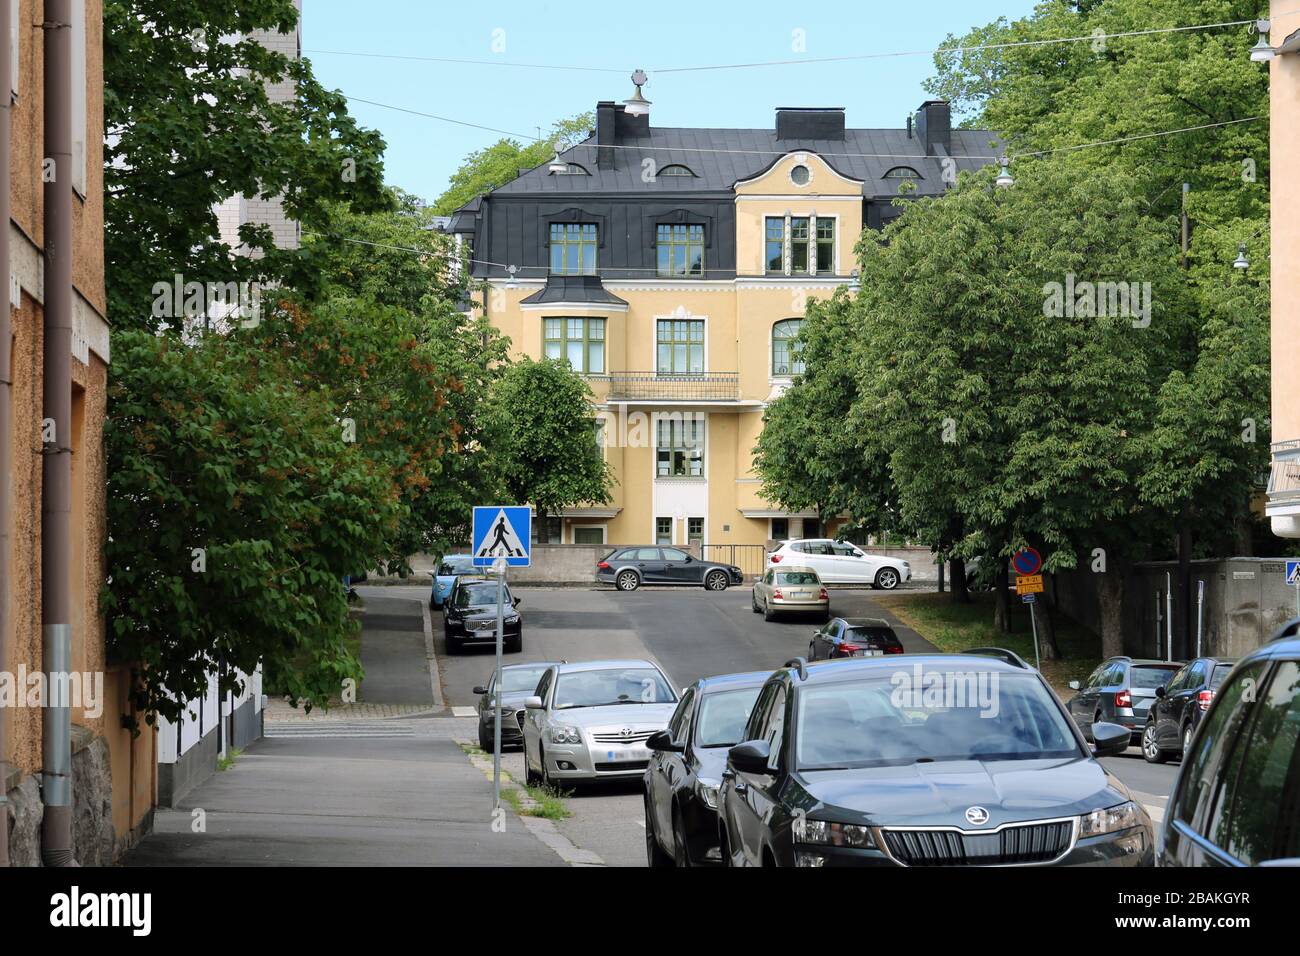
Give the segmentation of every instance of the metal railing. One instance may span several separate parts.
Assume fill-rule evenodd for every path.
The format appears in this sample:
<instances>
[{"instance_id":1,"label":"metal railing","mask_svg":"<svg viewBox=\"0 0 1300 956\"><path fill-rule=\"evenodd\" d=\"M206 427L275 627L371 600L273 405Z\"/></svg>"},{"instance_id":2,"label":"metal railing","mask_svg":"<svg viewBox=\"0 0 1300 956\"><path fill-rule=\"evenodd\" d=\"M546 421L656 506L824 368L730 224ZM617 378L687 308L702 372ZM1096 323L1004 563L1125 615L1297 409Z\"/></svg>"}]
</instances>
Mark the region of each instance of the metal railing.
<instances>
[{"instance_id":1,"label":"metal railing","mask_svg":"<svg viewBox=\"0 0 1300 956\"><path fill-rule=\"evenodd\" d=\"M765 545L747 544L702 544L701 549L701 557L705 560L737 566L747 578L757 578L765 572L767 551Z\"/></svg>"},{"instance_id":2,"label":"metal railing","mask_svg":"<svg viewBox=\"0 0 1300 956\"><path fill-rule=\"evenodd\" d=\"M600 375L591 375L587 378L594 382L607 382L609 387L607 398L613 400L725 401L737 401L739 397L739 375L735 372L723 372L692 374L660 374L653 372L619 372Z\"/></svg>"},{"instance_id":3,"label":"metal railing","mask_svg":"<svg viewBox=\"0 0 1300 956\"><path fill-rule=\"evenodd\" d=\"M1289 500L1300 498L1300 439L1272 443L1271 450L1272 455L1267 490L1267 495L1270 501Z\"/></svg>"}]
</instances>

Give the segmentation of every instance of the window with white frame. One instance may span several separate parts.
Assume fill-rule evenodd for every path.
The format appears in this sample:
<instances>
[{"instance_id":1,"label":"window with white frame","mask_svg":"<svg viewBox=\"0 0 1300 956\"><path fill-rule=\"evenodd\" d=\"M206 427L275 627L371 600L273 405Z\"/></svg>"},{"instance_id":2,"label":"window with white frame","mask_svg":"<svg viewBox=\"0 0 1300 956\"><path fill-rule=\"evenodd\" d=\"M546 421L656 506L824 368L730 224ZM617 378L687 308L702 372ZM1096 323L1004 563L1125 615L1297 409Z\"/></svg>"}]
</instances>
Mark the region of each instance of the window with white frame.
<instances>
[{"instance_id":1,"label":"window with white frame","mask_svg":"<svg viewBox=\"0 0 1300 956\"><path fill-rule=\"evenodd\" d=\"M704 433L704 421L695 417L664 416L656 421L656 476L661 478L684 477L703 477Z\"/></svg>"},{"instance_id":2,"label":"window with white frame","mask_svg":"<svg viewBox=\"0 0 1300 956\"><path fill-rule=\"evenodd\" d=\"M780 378L803 374L805 370L800 343L796 342L802 323L801 319L787 319L774 324L772 332L772 376Z\"/></svg>"},{"instance_id":3,"label":"window with white frame","mask_svg":"<svg viewBox=\"0 0 1300 956\"><path fill-rule=\"evenodd\" d=\"M764 269L767 274L789 275L833 274L835 270L835 221L834 217L801 216L765 217L765 256Z\"/></svg>"}]
</instances>

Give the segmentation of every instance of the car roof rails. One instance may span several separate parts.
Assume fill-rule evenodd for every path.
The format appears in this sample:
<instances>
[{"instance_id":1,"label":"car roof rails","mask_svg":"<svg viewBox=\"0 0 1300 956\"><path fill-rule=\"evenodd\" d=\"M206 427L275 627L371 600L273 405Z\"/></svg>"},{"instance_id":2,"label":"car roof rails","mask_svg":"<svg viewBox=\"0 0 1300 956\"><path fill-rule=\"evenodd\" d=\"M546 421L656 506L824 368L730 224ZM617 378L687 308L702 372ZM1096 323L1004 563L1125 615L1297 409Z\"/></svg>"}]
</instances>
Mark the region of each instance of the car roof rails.
<instances>
[{"instance_id":1,"label":"car roof rails","mask_svg":"<svg viewBox=\"0 0 1300 956\"><path fill-rule=\"evenodd\" d=\"M1285 624L1270 638L1270 642L1295 637L1300 631L1300 616L1291 620Z\"/></svg>"},{"instance_id":2,"label":"car roof rails","mask_svg":"<svg viewBox=\"0 0 1300 956\"><path fill-rule=\"evenodd\" d=\"M967 648L959 653L964 654L991 657L1024 669L1033 669L1023 658L1006 648L990 647Z\"/></svg>"},{"instance_id":3,"label":"car roof rails","mask_svg":"<svg viewBox=\"0 0 1300 956\"><path fill-rule=\"evenodd\" d=\"M797 670L800 680L803 681L807 679L806 660L803 656L799 656L787 660L782 666L787 668L791 667Z\"/></svg>"}]
</instances>

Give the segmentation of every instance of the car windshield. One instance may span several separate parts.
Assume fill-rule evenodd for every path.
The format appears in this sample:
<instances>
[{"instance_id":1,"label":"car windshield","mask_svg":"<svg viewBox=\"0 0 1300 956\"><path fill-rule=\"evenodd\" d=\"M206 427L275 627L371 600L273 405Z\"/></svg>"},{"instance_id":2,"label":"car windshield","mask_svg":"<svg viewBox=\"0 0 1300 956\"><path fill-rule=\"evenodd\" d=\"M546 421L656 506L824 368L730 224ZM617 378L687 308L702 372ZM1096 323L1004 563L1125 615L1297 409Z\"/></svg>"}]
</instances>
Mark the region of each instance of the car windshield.
<instances>
[{"instance_id":1,"label":"car windshield","mask_svg":"<svg viewBox=\"0 0 1300 956\"><path fill-rule=\"evenodd\" d=\"M697 722L695 745L700 748L727 747L733 746L742 741L745 728L750 712L761 686L718 692L706 695L702 701Z\"/></svg>"},{"instance_id":2,"label":"car windshield","mask_svg":"<svg viewBox=\"0 0 1300 956\"><path fill-rule=\"evenodd\" d=\"M794 585L815 586L821 583L815 572L809 571L798 571L796 572L782 572L777 574L775 583L779 585Z\"/></svg>"},{"instance_id":3,"label":"car windshield","mask_svg":"<svg viewBox=\"0 0 1300 956\"><path fill-rule=\"evenodd\" d=\"M471 557L452 557L444 560L440 565L438 575L447 576L475 573L476 569Z\"/></svg>"},{"instance_id":4,"label":"car windshield","mask_svg":"<svg viewBox=\"0 0 1300 956\"><path fill-rule=\"evenodd\" d=\"M557 683L554 698L556 709L565 709L624 704L674 703L677 697L660 672L654 668L642 667L612 667L561 673Z\"/></svg>"},{"instance_id":5,"label":"car windshield","mask_svg":"<svg viewBox=\"0 0 1300 956\"><path fill-rule=\"evenodd\" d=\"M1080 757L1081 751L1076 739L1040 679L1033 675L974 670L956 671L920 664L837 683L803 688L798 692L795 757L799 771L893 766L932 762Z\"/></svg>"},{"instance_id":6,"label":"car windshield","mask_svg":"<svg viewBox=\"0 0 1300 956\"><path fill-rule=\"evenodd\" d=\"M534 690L547 669L547 665L540 665L536 667L512 667L503 669L502 676L502 685L505 693Z\"/></svg>"},{"instance_id":7,"label":"car windshield","mask_svg":"<svg viewBox=\"0 0 1300 956\"><path fill-rule=\"evenodd\" d=\"M1178 669L1177 665L1168 667L1144 665L1130 667L1130 687L1140 689L1153 689L1165 686Z\"/></svg>"},{"instance_id":8,"label":"car windshield","mask_svg":"<svg viewBox=\"0 0 1300 956\"><path fill-rule=\"evenodd\" d=\"M497 584L493 582L482 582L462 586L456 590L455 607L462 608L473 606L496 605L497 601ZM511 599L509 589L505 588L505 601L508 605Z\"/></svg>"}]
</instances>

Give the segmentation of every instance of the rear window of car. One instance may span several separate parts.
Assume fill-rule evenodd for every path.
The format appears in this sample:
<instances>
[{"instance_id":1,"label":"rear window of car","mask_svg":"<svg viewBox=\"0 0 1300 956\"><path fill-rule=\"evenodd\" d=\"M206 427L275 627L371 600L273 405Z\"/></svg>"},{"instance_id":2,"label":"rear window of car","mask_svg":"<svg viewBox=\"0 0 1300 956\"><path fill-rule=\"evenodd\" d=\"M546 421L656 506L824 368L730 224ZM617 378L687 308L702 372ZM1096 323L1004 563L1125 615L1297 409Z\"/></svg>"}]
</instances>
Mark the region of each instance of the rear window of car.
<instances>
[{"instance_id":1,"label":"rear window of car","mask_svg":"<svg viewBox=\"0 0 1300 956\"><path fill-rule=\"evenodd\" d=\"M1135 688L1150 689L1165 686L1173 675L1178 670L1178 666L1164 667L1137 665L1130 668L1130 686Z\"/></svg>"},{"instance_id":2,"label":"rear window of car","mask_svg":"<svg viewBox=\"0 0 1300 956\"><path fill-rule=\"evenodd\" d=\"M876 627L850 627L845 629L844 636L847 640L879 641L892 644L898 640L892 629Z\"/></svg>"},{"instance_id":3,"label":"rear window of car","mask_svg":"<svg viewBox=\"0 0 1300 956\"><path fill-rule=\"evenodd\" d=\"M1209 689L1216 690L1220 687L1231 671L1234 665L1229 663L1221 663L1215 665L1209 683Z\"/></svg>"},{"instance_id":4,"label":"rear window of car","mask_svg":"<svg viewBox=\"0 0 1300 956\"><path fill-rule=\"evenodd\" d=\"M815 586L820 584L820 580L814 571L804 571L790 572L779 572L776 577L776 583L784 585L798 585Z\"/></svg>"}]
</instances>

